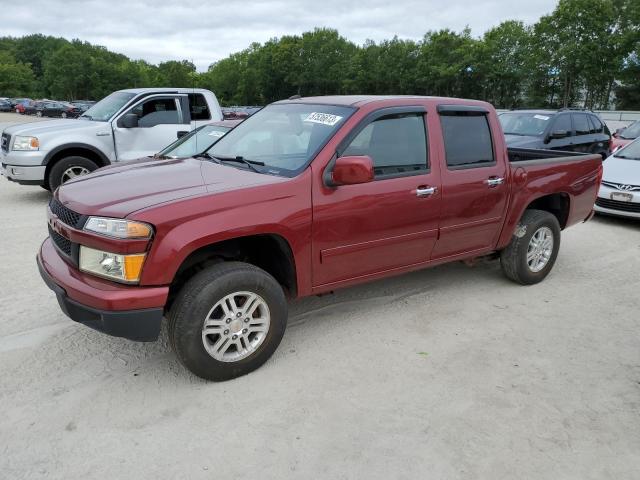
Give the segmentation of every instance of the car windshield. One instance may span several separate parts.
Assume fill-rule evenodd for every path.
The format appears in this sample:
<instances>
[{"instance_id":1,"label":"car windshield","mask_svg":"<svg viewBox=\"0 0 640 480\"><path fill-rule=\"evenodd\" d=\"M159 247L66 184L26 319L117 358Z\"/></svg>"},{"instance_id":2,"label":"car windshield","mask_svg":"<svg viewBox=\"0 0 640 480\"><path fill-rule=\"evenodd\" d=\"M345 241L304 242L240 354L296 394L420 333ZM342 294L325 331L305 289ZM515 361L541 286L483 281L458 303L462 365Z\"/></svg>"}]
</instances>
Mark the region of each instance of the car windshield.
<instances>
[{"instance_id":1,"label":"car windshield","mask_svg":"<svg viewBox=\"0 0 640 480\"><path fill-rule=\"evenodd\" d=\"M184 136L161 151L156 155L159 157L182 158L190 157L203 152L208 149L229 131L231 127L215 125L205 125Z\"/></svg>"},{"instance_id":2,"label":"car windshield","mask_svg":"<svg viewBox=\"0 0 640 480\"><path fill-rule=\"evenodd\" d=\"M614 157L633 160L640 160L640 139L637 140L618 150L614 155Z\"/></svg>"},{"instance_id":3,"label":"car windshield","mask_svg":"<svg viewBox=\"0 0 640 480\"><path fill-rule=\"evenodd\" d=\"M86 111L81 117L88 118L91 120L106 122L130 100L136 95L134 93L120 92L114 92L97 103L91 108Z\"/></svg>"},{"instance_id":4,"label":"car windshield","mask_svg":"<svg viewBox=\"0 0 640 480\"><path fill-rule=\"evenodd\" d=\"M276 175L293 176L301 172L338 129L355 110L350 107L295 103L270 105L259 111L237 126L207 151L210 155L219 159L237 159L260 163L259 171Z\"/></svg>"},{"instance_id":5,"label":"car windshield","mask_svg":"<svg viewBox=\"0 0 640 480\"><path fill-rule=\"evenodd\" d=\"M637 121L626 128L619 134L620 138L627 139L635 139L639 137L640 135L640 121Z\"/></svg>"},{"instance_id":6,"label":"car windshield","mask_svg":"<svg viewBox=\"0 0 640 480\"><path fill-rule=\"evenodd\" d=\"M542 135L547 127L549 121L552 117L552 114L524 112L516 112L512 113L502 113L499 117L504 133L512 135L537 136Z\"/></svg>"}]
</instances>

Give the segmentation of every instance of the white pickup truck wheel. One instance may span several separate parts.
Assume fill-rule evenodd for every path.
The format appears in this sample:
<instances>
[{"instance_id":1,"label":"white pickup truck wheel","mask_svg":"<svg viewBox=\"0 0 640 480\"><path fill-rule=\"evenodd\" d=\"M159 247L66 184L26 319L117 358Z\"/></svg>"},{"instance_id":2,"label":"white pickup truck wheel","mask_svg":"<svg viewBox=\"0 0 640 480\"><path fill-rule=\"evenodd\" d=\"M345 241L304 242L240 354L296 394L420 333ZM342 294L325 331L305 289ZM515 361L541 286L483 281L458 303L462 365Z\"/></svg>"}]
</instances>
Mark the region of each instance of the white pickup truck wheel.
<instances>
[{"instance_id":1,"label":"white pickup truck wheel","mask_svg":"<svg viewBox=\"0 0 640 480\"><path fill-rule=\"evenodd\" d=\"M208 380L223 381L247 374L256 369L269 359L281 341L286 327L288 305L282 288L270 274L255 266L240 262L221 262L203 270L192 277L181 289L171 309L168 326L170 343L181 363L197 376Z\"/></svg>"},{"instance_id":2,"label":"white pickup truck wheel","mask_svg":"<svg viewBox=\"0 0 640 480\"><path fill-rule=\"evenodd\" d=\"M70 156L58 160L49 171L48 179L48 186L52 192L61 185L67 181L79 176L85 175L97 169L98 165L93 161L84 157L76 156Z\"/></svg>"},{"instance_id":3,"label":"white pickup truck wheel","mask_svg":"<svg viewBox=\"0 0 640 480\"><path fill-rule=\"evenodd\" d=\"M518 283L525 285L535 284L543 280L549 273L553 267L559 250L561 231L557 218L552 214L546 211L530 209L525 211L519 225L517 232L512 238L511 242L501 253L500 259L503 271L508 278Z\"/></svg>"}]
</instances>

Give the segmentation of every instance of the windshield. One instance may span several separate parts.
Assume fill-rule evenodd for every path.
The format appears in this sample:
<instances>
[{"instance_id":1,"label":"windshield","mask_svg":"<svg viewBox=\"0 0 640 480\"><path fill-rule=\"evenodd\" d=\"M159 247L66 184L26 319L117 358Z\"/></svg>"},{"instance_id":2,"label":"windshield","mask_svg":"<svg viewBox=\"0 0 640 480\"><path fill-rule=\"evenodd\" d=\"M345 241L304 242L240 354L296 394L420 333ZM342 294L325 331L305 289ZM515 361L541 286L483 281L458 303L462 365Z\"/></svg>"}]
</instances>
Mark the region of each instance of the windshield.
<instances>
[{"instance_id":1,"label":"windshield","mask_svg":"<svg viewBox=\"0 0 640 480\"><path fill-rule=\"evenodd\" d=\"M547 127L549 121L552 117L552 115L542 114L527 112L518 112L516 113L502 113L499 117L504 133L514 135L537 136L542 135Z\"/></svg>"},{"instance_id":2,"label":"windshield","mask_svg":"<svg viewBox=\"0 0 640 480\"><path fill-rule=\"evenodd\" d=\"M157 156L161 156L175 158L187 158L203 152L208 149L230 130L230 127L213 125L205 125L184 136L158 153Z\"/></svg>"},{"instance_id":3,"label":"windshield","mask_svg":"<svg viewBox=\"0 0 640 480\"><path fill-rule=\"evenodd\" d=\"M268 173L287 176L293 176L302 171L338 129L354 111L354 108L328 105L300 104L290 103L270 105L251 116L231 131L209 149L209 154L220 159L240 157L245 160L264 163L259 170Z\"/></svg>"},{"instance_id":4,"label":"windshield","mask_svg":"<svg viewBox=\"0 0 640 480\"><path fill-rule=\"evenodd\" d=\"M623 130L619 135L620 138L627 139L637 139L640 135L640 121L637 121L632 124Z\"/></svg>"},{"instance_id":5,"label":"windshield","mask_svg":"<svg viewBox=\"0 0 640 480\"><path fill-rule=\"evenodd\" d=\"M114 92L97 103L85 112L81 117L88 117L92 120L106 122L130 100L136 95L134 93L120 92Z\"/></svg>"},{"instance_id":6,"label":"windshield","mask_svg":"<svg viewBox=\"0 0 640 480\"><path fill-rule=\"evenodd\" d=\"M636 160L640 160L640 139L639 139L618 150L614 155L614 157L626 159Z\"/></svg>"}]
</instances>

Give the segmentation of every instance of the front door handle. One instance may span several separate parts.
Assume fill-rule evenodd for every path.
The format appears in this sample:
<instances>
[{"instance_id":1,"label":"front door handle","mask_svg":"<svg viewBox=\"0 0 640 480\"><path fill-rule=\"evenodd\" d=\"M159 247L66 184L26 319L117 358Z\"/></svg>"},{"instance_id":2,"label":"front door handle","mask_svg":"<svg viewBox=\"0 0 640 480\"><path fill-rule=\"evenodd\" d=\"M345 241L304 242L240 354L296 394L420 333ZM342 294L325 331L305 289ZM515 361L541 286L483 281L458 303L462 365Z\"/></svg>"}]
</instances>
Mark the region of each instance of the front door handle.
<instances>
[{"instance_id":1,"label":"front door handle","mask_svg":"<svg viewBox=\"0 0 640 480\"><path fill-rule=\"evenodd\" d=\"M437 188L435 187L419 186L415 191L417 196L420 197L429 196L434 194L437 192Z\"/></svg>"},{"instance_id":2,"label":"front door handle","mask_svg":"<svg viewBox=\"0 0 640 480\"><path fill-rule=\"evenodd\" d=\"M491 188L495 187L504 183L504 178L498 177L492 177L486 180L485 179L485 183Z\"/></svg>"}]
</instances>

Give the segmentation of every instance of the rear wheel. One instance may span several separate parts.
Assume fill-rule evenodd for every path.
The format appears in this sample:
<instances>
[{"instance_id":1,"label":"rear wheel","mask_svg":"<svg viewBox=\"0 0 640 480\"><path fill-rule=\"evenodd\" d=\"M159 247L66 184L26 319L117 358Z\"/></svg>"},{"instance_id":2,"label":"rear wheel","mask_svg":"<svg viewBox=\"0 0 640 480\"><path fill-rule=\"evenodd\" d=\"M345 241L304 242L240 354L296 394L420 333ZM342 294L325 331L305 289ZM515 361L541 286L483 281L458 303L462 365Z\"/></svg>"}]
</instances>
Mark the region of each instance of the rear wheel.
<instances>
[{"instance_id":1,"label":"rear wheel","mask_svg":"<svg viewBox=\"0 0 640 480\"><path fill-rule=\"evenodd\" d=\"M62 112L61 114L61 118L67 118L67 114L66 112Z\"/></svg>"},{"instance_id":2,"label":"rear wheel","mask_svg":"<svg viewBox=\"0 0 640 480\"><path fill-rule=\"evenodd\" d=\"M170 342L180 362L194 374L208 380L223 381L247 374L256 369L269 359L281 341L286 327L288 306L283 290L274 278L266 272L252 265L239 262L222 262L199 272L186 283L178 295L169 315L169 334Z\"/></svg>"},{"instance_id":3,"label":"rear wheel","mask_svg":"<svg viewBox=\"0 0 640 480\"><path fill-rule=\"evenodd\" d=\"M98 165L91 160L84 157L76 156L70 156L57 161L55 165L50 170L48 178L48 184L52 192L55 191L57 187L70 180L76 177L85 175L97 169Z\"/></svg>"},{"instance_id":4,"label":"rear wheel","mask_svg":"<svg viewBox=\"0 0 640 480\"><path fill-rule=\"evenodd\" d=\"M41 117L43 116L42 111L37 111L36 114L37 117Z\"/></svg>"},{"instance_id":5,"label":"rear wheel","mask_svg":"<svg viewBox=\"0 0 640 480\"><path fill-rule=\"evenodd\" d=\"M527 210L522 217L517 234L513 236L511 242L501 253L500 259L503 271L507 277L516 282L525 285L535 284L543 280L549 273L553 267L559 250L561 232L559 223L556 217L548 212L540 210Z\"/></svg>"}]
</instances>

